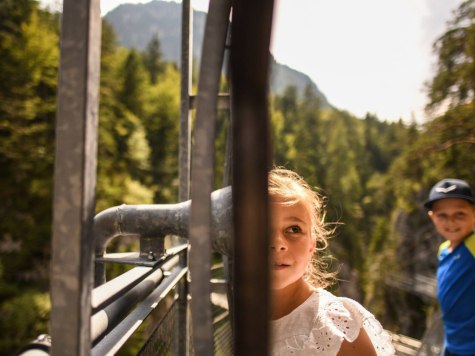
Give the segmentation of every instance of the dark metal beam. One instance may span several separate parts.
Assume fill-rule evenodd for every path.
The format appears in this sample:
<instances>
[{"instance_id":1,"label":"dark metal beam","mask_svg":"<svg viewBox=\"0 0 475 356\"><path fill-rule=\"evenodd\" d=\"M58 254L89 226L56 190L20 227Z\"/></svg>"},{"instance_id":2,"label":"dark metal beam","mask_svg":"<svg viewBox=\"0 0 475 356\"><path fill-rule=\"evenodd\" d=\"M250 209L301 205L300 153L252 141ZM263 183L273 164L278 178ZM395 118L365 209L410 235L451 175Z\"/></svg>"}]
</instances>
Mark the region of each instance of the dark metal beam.
<instances>
[{"instance_id":1,"label":"dark metal beam","mask_svg":"<svg viewBox=\"0 0 475 356\"><path fill-rule=\"evenodd\" d=\"M52 342L52 354L57 355L89 355L91 346L90 329L93 251L92 233L95 203L96 162L101 29L100 0L65 0L63 7L61 35L61 49L56 132L54 204L53 219L51 291L52 303L51 326Z\"/></svg>"},{"instance_id":2,"label":"dark metal beam","mask_svg":"<svg viewBox=\"0 0 475 356\"><path fill-rule=\"evenodd\" d=\"M234 0L233 5L232 18L231 71L232 89L232 109L234 140L233 193L234 211L235 261L235 341L234 354L240 356L267 355L269 350L269 291L267 174L270 163L269 119L268 106L268 91L270 56L269 50L273 9L273 0L248 1Z\"/></svg>"}]
</instances>

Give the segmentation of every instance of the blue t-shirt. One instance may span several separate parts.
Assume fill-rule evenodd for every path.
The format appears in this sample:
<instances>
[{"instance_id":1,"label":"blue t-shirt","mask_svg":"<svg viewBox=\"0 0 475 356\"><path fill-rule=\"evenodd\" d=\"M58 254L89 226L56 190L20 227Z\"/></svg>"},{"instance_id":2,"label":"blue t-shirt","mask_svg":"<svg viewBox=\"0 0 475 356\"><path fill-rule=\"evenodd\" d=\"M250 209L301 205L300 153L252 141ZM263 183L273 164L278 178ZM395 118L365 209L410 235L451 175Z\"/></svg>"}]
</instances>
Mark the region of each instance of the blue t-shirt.
<instances>
[{"instance_id":1,"label":"blue t-shirt","mask_svg":"<svg viewBox=\"0 0 475 356\"><path fill-rule=\"evenodd\" d=\"M438 298L442 311L442 317L445 330L446 346L449 351L456 354L465 355L475 355L475 234L472 234L451 252L448 251L450 242L446 241L442 243L439 249L439 265L437 271L437 292Z\"/></svg>"}]
</instances>

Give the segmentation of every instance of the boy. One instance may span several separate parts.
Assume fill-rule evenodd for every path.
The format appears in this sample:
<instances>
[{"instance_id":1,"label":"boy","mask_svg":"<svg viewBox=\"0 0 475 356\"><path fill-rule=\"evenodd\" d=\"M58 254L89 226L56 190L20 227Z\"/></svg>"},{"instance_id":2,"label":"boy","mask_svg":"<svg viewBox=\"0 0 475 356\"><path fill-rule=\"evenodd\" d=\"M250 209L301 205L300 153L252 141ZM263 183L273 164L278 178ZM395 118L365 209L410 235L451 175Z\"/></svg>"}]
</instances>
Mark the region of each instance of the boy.
<instances>
[{"instance_id":1,"label":"boy","mask_svg":"<svg viewBox=\"0 0 475 356\"><path fill-rule=\"evenodd\" d=\"M473 230L475 223L475 199L471 189L467 182L457 179L443 179L431 189L428 200L423 204L428 210L428 214L438 232L446 241L440 245L438 254L439 262L437 270L437 294L441 309L445 332L445 349L444 356L475 355L475 235Z\"/></svg>"}]
</instances>

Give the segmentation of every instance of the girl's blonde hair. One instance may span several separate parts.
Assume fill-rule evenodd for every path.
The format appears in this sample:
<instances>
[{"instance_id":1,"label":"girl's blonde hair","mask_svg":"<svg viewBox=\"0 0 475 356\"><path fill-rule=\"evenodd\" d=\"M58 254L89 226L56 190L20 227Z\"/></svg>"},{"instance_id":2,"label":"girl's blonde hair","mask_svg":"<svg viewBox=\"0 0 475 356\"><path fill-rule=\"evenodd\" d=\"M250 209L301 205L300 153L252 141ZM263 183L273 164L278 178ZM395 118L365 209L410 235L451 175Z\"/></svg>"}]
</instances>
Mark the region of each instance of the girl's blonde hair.
<instances>
[{"instance_id":1,"label":"girl's blonde hair","mask_svg":"<svg viewBox=\"0 0 475 356\"><path fill-rule=\"evenodd\" d=\"M313 286L324 288L334 283L335 273L327 271L328 267L328 259L331 257L324 253L328 245L328 240L334 231L325 220L325 198L312 189L306 181L298 174L288 169L276 167L269 172L268 181L268 188L270 199L273 200L277 199L281 204L292 205L301 202L308 204L311 217L311 235L316 243L316 248L311 263L308 264L304 279Z\"/></svg>"}]
</instances>

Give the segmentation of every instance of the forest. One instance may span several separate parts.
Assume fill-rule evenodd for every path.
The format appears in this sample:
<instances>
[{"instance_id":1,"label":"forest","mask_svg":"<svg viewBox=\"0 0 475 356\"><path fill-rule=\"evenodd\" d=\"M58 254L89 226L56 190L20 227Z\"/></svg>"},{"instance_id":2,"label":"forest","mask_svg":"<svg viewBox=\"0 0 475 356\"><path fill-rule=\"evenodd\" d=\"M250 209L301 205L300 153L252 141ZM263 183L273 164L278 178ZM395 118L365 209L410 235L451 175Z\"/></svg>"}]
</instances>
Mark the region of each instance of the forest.
<instances>
[{"instance_id":1,"label":"forest","mask_svg":"<svg viewBox=\"0 0 475 356\"><path fill-rule=\"evenodd\" d=\"M389 122L370 113L358 118L346 111L323 107L311 89L299 96L294 87L288 87L284 94L270 96L273 164L296 170L327 197L328 220L336 224L336 233L330 242L335 268L340 270L339 284L334 287L336 292L357 299L378 317L384 326L393 332L421 339L437 301L399 289L389 282L398 278L411 279L417 273L433 277L437 263L436 252L441 240L432 227L422 206L431 186L444 177L462 178L475 186L475 0L466 0L455 12L444 33L432 46L438 62L431 80L426 83L428 120L423 123L399 121ZM2 0L0 4L0 334L0 354L11 354L42 333L47 333L50 307L49 290L56 101L59 58L60 14L41 9L35 0ZM120 204L176 203L178 198L179 69L176 64L162 60L159 40L153 39L144 51L119 47L112 27L104 20L102 26L101 64L96 212ZM216 189L222 185L225 138L228 122L227 115L218 115L216 142Z\"/></svg>"}]
</instances>

